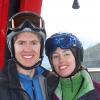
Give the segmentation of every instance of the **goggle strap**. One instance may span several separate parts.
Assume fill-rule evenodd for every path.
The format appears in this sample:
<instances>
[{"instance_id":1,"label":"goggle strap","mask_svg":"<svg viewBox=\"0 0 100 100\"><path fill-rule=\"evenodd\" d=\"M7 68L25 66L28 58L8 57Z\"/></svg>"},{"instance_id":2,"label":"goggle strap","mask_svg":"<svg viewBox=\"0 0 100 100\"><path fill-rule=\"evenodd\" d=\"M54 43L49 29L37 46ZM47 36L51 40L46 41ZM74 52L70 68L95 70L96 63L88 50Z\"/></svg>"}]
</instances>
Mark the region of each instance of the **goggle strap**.
<instances>
[{"instance_id":1,"label":"goggle strap","mask_svg":"<svg viewBox=\"0 0 100 100\"><path fill-rule=\"evenodd\" d=\"M14 20L12 18L11 22L12 24L12 28L15 28Z\"/></svg>"}]
</instances>

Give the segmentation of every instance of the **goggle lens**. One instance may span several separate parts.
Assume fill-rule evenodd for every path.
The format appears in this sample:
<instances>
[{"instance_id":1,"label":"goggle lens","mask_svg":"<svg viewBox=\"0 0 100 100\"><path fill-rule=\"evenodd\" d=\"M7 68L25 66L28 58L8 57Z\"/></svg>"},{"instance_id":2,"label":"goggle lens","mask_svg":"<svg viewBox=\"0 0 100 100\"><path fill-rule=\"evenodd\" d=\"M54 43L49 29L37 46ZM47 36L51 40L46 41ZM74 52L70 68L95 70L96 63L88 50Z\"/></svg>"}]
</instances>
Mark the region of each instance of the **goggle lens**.
<instances>
[{"instance_id":1,"label":"goggle lens","mask_svg":"<svg viewBox=\"0 0 100 100\"><path fill-rule=\"evenodd\" d=\"M75 38L74 37L73 39L72 34L67 34L67 37L65 33L65 36L63 32L63 35L59 35L55 37L55 36L50 39L47 40L47 44L49 45L46 45L47 50L49 50L51 52L55 51L57 47L59 47L63 49L68 49L72 47L77 46L77 47L81 45L77 43L79 42L75 40L77 39Z\"/></svg>"},{"instance_id":2,"label":"goggle lens","mask_svg":"<svg viewBox=\"0 0 100 100\"><path fill-rule=\"evenodd\" d=\"M14 29L18 28L21 24L27 20L31 22L31 24L33 24L36 28L40 29L44 29L44 22L42 18L36 14L32 13L20 13L14 16L10 19L8 25L9 23L8 28L13 29Z\"/></svg>"}]
</instances>

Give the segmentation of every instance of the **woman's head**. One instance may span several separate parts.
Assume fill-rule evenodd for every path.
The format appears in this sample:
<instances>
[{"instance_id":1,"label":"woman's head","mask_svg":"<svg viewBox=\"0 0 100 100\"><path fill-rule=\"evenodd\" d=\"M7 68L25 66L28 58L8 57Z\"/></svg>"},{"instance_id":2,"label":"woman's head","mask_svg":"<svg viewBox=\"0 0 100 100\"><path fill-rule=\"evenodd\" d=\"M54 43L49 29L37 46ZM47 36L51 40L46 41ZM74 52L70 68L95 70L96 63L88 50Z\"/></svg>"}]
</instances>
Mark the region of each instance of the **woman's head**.
<instances>
[{"instance_id":1,"label":"woman's head","mask_svg":"<svg viewBox=\"0 0 100 100\"><path fill-rule=\"evenodd\" d=\"M66 77L71 75L75 68L76 67L75 58L71 50L69 49L62 49L58 47L57 48L52 54L50 58L50 60L52 63L53 67L56 72L57 73L62 77Z\"/></svg>"},{"instance_id":2,"label":"woman's head","mask_svg":"<svg viewBox=\"0 0 100 100\"><path fill-rule=\"evenodd\" d=\"M57 50L58 50L59 47L61 50L67 50L68 51L69 50L72 54L75 59L75 63L74 61L75 65L75 68L73 72L70 74L72 74L76 73L81 65L81 63L83 60L83 48L81 43L78 38L71 33L57 33L51 36L51 37L46 40L45 48L46 54L48 57L50 62L53 67L54 71L55 70L55 66L53 65L56 64L52 62L54 62L52 59L52 55L57 51L59 53ZM67 61L67 58L66 59Z\"/></svg>"}]
</instances>

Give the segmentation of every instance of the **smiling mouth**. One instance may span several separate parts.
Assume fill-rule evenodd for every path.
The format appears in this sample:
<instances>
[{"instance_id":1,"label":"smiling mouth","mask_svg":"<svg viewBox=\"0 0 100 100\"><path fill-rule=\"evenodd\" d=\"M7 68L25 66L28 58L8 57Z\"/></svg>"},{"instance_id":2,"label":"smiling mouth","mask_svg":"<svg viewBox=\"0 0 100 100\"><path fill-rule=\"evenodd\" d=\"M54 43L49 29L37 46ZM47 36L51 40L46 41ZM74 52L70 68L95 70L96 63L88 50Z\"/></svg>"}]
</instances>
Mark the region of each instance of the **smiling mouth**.
<instances>
[{"instance_id":1,"label":"smiling mouth","mask_svg":"<svg viewBox=\"0 0 100 100\"><path fill-rule=\"evenodd\" d=\"M61 70L68 68L67 66L61 66L60 69Z\"/></svg>"},{"instance_id":2,"label":"smiling mouth","mask_svg":"<svg viewBox=\"0 0 100 100\"><path fill-rule=\"evenodd\" d=\"M32 57L32 56L22 56L27 59L33 58Z\"/></svg>"}]
</instances>

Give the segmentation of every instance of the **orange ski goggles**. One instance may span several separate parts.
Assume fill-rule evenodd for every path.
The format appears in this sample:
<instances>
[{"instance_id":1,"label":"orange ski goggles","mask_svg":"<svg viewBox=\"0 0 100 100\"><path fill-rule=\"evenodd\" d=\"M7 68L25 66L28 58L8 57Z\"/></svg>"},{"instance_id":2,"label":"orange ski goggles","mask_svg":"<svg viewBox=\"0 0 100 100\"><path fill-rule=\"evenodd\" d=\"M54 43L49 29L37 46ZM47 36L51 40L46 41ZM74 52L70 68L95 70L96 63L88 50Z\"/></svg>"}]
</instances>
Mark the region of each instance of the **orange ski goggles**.
<instances>
[{"instance_id":1,"label":"orange ski goggles","mask_svg":"<svg viewBox=\"0 0 100 100\"><path fill-rule=\"evenodd\" d=\"M8 28L11 30L18 29L20 26L21 25L26 21L29 21L34 27L35 28L40 30L44 30L45 28L44 20L43 20L41 16L37 15L38 14L31 12L26 12L28 11L24 12L20 12L16 14L10 18L8 24Z\"/></svg>"}]
</instances>

